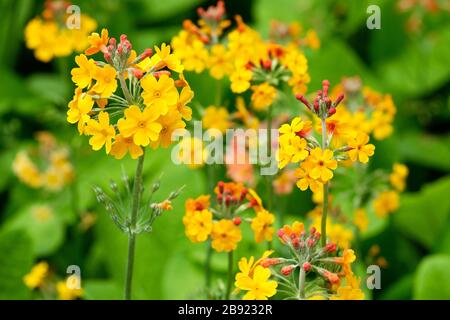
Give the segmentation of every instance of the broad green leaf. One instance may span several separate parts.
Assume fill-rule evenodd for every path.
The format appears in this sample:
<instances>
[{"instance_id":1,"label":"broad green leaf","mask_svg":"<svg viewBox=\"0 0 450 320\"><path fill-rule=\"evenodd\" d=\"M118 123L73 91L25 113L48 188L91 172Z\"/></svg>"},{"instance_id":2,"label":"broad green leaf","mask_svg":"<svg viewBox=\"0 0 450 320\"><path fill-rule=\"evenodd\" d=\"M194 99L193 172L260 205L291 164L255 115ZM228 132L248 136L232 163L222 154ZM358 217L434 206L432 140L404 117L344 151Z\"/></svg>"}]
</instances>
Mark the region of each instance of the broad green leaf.
<instances>
[{"instance_id":1,"label":"broad green leaf","mask_svg":"<svg viewBox=\"0 0 450 320\"><path fill-rule=\"evenodd\" d=\"M414 278L412 274L408 274L384 290L380 298L383 300L410 300L412 297L412 289L414 281Z\"/></svg>"},{"instance_id":2,"label":"broad green leaf","mask_svg":"<svg viewBox=\"0 0 450 320\"><path fill-rule=\"evenodd\" d=\"M416 273L413 294L413 299L436 300L446 300L450 299L450 279L448 275L450 268L450 255L438 254L440 255L432 255L425 258L420 264Z\"/></svg>"},{"instance_id":3,"label":"broad green leaf","mask_svg":"<svg viewBox=\"0 0 450 320\"><path fill-rule=\"evenodd\" d=\"M450 199L447 195L450 188L450 177L446 177L432 183L425 185L421 191L414 193L407 193L401 196L401 205L399 210L394 215L394 224L399 230L423 245L430 249L436 241L439 240L439 235L444 229L450 213Z\"/></svg>"},{"instance_id":4,"label":"broad green leaf","mask_svg":"<svg viewBox=\"0 0 450 320\"><path fill-rule=\"evenodd\" d=\"M52 103L59 105L66 105L68 101L68 97L70 96L69 87L68 80L62 79L61 75L55 74L34 74L28 78L26 82L31 92L37 96L42 98ZM71 69L67 65L67 70ZM70 77L69 75L66 76Z\"/></svg>"},{"instance_id":5,"label":"broad green leaf","mask_svg":"<svg viewBox=\"0 0 450 320\"><path fill-rule=\"evenodd\" d=\"M24 209L5 223L4 229L9 230L24 230L32 241L32 245L33 253L37 255L48 255L56 251L62 243L64 239L64 226L54 209L50 206L46 204L35 204Z\"/></svg>"},{"instance_id":6,"label":"broad green leaf","mask_svg":"<svg viewBox=\"0 0 450 320\"><path fill-rule=\"evenodd\" d=\"M23 278L31 269L33 260L32 245L31 239L28 236L25 231L17 231L7 232L1 231L0 236L0 299L26 299L30 297L30 291L23 282Z\"/></svg>"}]
</instances>

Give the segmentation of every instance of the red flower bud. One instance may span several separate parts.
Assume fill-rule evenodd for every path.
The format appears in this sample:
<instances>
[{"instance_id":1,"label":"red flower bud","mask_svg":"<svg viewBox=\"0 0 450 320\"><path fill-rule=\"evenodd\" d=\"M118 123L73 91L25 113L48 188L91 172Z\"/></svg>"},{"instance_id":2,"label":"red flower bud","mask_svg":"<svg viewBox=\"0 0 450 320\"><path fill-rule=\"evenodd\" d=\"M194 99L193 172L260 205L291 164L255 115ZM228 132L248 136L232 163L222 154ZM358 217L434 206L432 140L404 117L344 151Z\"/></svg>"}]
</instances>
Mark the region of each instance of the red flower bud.
<instances>
[{"instance_id":1,"label":"red flower bud","mask_svg":"<svg viewBox=\"0 0 450 320\"><path fill-rule=\"evenodd\" d=\"M298 94L295 96L297 100L301 101L309 110L310 108L310 106L308 101L302 94Z\"/></svg>"},{"instance_id":2,"label":"red flower bud","mask_svg":"<svg viewBox=\"0 0 450 320\"><path fill-rule=\"evenodd\" d=\"M311 227L310 229L310 233L313 234L316 232L316 228L315 227Z\"/></svg>"},{"instance_id":3,"label":"red flower bud","mask_svg":"<svg viewBox=\"0 0 450 320\"><path fill-rule=\"evenodd\" d=\"M326 96L328 95L328 91L330 84L328 80L324 80L322 81L323 91L323 95Z\"/></svg>"},{"instance_id":4,"label":"red flower bud","mask_svg":"<svg viewBox=\"0 0 450 320\"><path fill-rule=\"evenodd\" d=\"M271 68L272 63L271 62L268 58L267 60L263 61L263 68L267 69L268 70L272 69Z\"/></svg>"},{"instance_id":5,"label":"red flower bud","mask_svg":"<svg viewBox=\"0 0 450 320\"><path fill-rule=\"evenodd\" d=\"M309 238L307 241L307 246L310 247L314 246L315 242L313 238Z\"/></svg>"},{"instance_id":6,"label":"red flower bud","mask_svg":"<svg viewBox=\"0 0 450 320\"><path fill-rule=\"evenodd\" d=\"M321 235L321 234L322 233L319 232L315 233L314 237L318 240L320 239Z\"/></svg>"},{"instance_id":7,"label":"red flower bud","mask_svg":"<svg viewBox=\"0 0 450 320\"><path fill-rule=\"evenodd\" d=\"M283 230L281 229L279 229L277 233L278 237L282 239L284 236L285 235Z\"/></svg>"},{"instance_id":8,"label":"red flower bud","mask_svg":"<svg viewBox=\"0 0 450 320\"><path fill-rule=\"evenodd\" d=\"M143 75L143 71L139 69L134 69L136 68L132 69L133 74L137 79L141 79Z\"/></svg>"},{"instance_id":9,"label":"red flower bud","mask_svg":"<svg viewBox=\"0 0 450 320\"><path fill-rule=\"evenodd\" d=\"M224 183L223 181L219 181L217 185L218 187L219 193L223 193L224 189Z\"/></svg>"},{"instance_id":10,"label":"red flower bud","mask_svg":"<svg viewBox=\"0 0 450 320\"><path fill-rule=\"evenodd\" d=\"M344 99L345 95L342 93L341 93L336 100L334 104L334 105L336 108L343 99Z\"/></svg>"},{"instance_id":11,"label":"red flower bud","mask_svg":"<svg viewBox=\"0 0 450 320\"><path fill-rule=\"evenodd\" d=\"M233 219L233 223L237 226L239 226L241 224L242 220L240 217L236 217Z\"/></svg>"},{"instance_id":12,"label":"red flower bud","mask_svg":"<svg viewBox=\"0 0 450 320\"><path fill-rule=\"evenodd\" d=\"M293 265L287 265L289 266L285 266L280 269L282 270L280 270L283 275L286 276L290 275L294 269L295 266Z\"/></svg>"},{"instance_id":13,"label":"red flower bud","mask_svg":"<svg viewBox=\"0 0 450 320\"><path fill-rule=\"evenodd\" d=\"M124 34L123 33L120 37L120 41L123 42L127 40L127 36Z\"/></svg>"},{"instance_id":14,"label":"red flower bud","mask_svg":"<svg viewBox=\"0 0 450 320\"><path fill-rule=\"evenodd\" d=\"M307 272L311 270L312 266L309 262L305 262L302 267L303 267L304 271Z\"/></svg>"},{"instance_id":15,"label":"red flower bud","mask_svg":"<svg viewBox=\"0 0 450 320\"><path fill-rule=\"evenodd\" d=\"M225 202L226 206L229 206L231 202L232 199L231 196L227 195L225 198Z\"/></svg>"},{"instance_id":16,"label":"red flower bud","mask_svg":"<svg viewBox=\"0 0 450 320\"><path fill-rule=\"evenodd\" d=\"M332 243L327 243L325 247L325 251L331 253L335 251L337 247L336 244Z\"/></svg>"},{"instance_id":17,"label":"red flower bud","mask_svg":"<svg viewBox=\"0 0 450 320\"><path fill-rule=\"evenodd\" d=\"M336 108L332 107L331 107L328 112L328 117L329 117L336 113Z\"/></svg>"},{"instance_id":18,"label":"red flower bud","mask_svg":"<svg viewBox=\"0 0 450 320\"><path fill-rule=\"evenodd\" d=\"M146 48L148 49L145 49L142 55L143 58L149 57L151 56L153 52L151 48Z\"/></svg>"}]
</instances>

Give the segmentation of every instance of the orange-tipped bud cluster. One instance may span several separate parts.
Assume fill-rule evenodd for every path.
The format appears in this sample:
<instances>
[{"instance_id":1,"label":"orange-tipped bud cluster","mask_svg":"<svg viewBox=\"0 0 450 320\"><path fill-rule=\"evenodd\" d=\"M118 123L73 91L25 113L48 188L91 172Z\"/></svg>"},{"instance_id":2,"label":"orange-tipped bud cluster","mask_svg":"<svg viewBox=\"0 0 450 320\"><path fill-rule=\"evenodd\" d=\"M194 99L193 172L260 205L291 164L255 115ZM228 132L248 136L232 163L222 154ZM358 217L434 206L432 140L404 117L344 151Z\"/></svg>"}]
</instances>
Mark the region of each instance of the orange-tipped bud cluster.
<instances>
[{"instance_id":1,"label":"orange-tipped bud cluster","mask_svg":"<svg viewBox=\"0 0 450 320\"><path fill-rule=\"evenodd\" d=\"M219 181L215 189L216 194L217 196L217 200L219 204L223 204L227 207L231 206L236 207L240 206L246 200L246 196L249 191L241 184L230 182L226 183L222 181Z\"/></svg>"}]
</instances>

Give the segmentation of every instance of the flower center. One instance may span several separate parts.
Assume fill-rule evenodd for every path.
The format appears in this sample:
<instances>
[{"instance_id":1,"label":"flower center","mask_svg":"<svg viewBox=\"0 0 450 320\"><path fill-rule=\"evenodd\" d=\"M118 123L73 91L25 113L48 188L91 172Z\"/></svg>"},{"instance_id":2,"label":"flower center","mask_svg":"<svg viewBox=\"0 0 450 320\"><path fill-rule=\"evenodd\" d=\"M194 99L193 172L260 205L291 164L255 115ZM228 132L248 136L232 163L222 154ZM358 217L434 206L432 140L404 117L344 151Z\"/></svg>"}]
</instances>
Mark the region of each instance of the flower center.
<instances>
[{"instance_id":1,"label":"flower center","mask_svg":"<svg viewBox=\"0 0 450 320\"><path fill-rule=\"evenodd\" d=\"M139 129L140 128L144 128L145 126L145 122L143 121L139 121L138 124Z\"/></svg>"},{"instance_id":2,"label":"flower center","mask_svg":"<svg viewBox=\"0 0 450 320\"><path fill-rule=\"evenodd\" d=\"M318 166L324 166L324 161L322 160L320 160L318 164L320 165Z\"/></svg>"},{"instance_id":3,"label":"flower center","mask_svg":"<svg viewBox=\"0 0 450 320\"><path fill-rule=\"evenodd\" d=\"M105 77L104 81L105 79L105 82L111 82L111 78L109 77Z\"/></svg>"},{"instance_id":4,"label":"flower center","mask_svg":"<svg viewBox=\"0 0 450 320\"><path fill-rule=\"evenodd\" d=\"M160 98L161 96L161 92L157 90L155 91L154 92L154 97L156 98Z\"/></svg>"}]
</instances>

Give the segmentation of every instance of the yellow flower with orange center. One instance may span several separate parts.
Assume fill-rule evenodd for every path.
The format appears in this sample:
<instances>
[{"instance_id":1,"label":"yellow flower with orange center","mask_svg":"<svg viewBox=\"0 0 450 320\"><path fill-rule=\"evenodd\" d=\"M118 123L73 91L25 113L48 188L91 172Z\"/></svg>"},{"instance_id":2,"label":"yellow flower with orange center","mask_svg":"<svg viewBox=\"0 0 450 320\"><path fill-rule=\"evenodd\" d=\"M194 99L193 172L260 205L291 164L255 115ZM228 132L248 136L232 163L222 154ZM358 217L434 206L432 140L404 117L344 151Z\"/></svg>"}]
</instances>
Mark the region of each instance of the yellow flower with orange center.
<instances>
[{"instance_id":1,"label":"yellow flower with orange center","mask_svg":"<svg viewBox=\"0 0 450 320\"><path fill-rule=\"evenodd\" d=\"M255 237L255 241L258 243L262 242L263 240L270 241L272 240L274 232L274 227L272 226L276 217L271 213L266 210L261 210L256 213L256 217L252 219L251 226Z\"/></svg>"},{"instance_id":2,"label":"yellow flower with orange center","mask_svg":"<svg viewBox=\"0 0 450 320\"><path fill-rule=\"evenodd\" d=\"M321 148L317 147L311 150L310 156L311 166L311 170L308 174L314 179L321 179L324 183L330 180L333 176L332 170L335 170L337 167L337 161L333 157L333 151L329 149L322 150Z\"/></svg>"},{"instance_id":3,"label":"yellow flower with orange center","mask_svg":"<svg viewBox=\"0 0 450 320\"><path fill-rule=\"evenodd\" d=\"M241 242L242 236L240 228L234 224L232 220L226 219L222 219L213 223L213 228L211 234L212 241L211 246L218 252L229 252L235 250L237 246L238 242Z\"/></svg>"}]
</instances>

